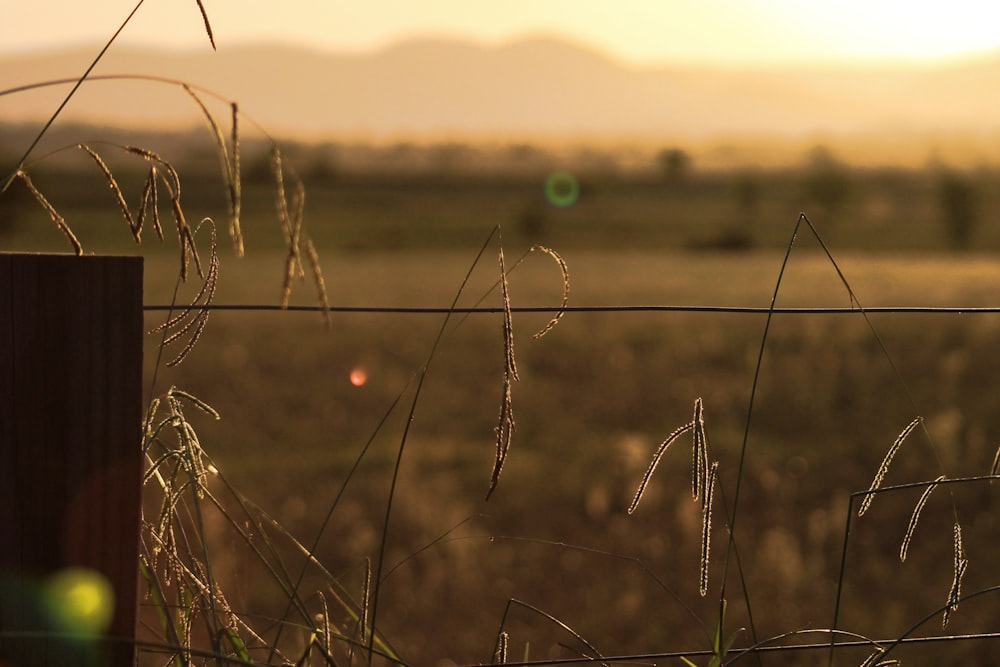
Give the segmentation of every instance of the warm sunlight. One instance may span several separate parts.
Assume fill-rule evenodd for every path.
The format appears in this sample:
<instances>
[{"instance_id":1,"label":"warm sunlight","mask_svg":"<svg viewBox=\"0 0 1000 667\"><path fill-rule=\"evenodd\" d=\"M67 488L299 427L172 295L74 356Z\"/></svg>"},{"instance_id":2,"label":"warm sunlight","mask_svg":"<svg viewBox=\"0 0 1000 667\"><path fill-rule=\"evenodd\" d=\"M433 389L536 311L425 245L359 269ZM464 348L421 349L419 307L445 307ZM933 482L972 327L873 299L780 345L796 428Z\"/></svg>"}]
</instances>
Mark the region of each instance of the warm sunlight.
<instances>
[{"instance_id":1,"label":"warm sunlight","mask_svg":"<svg viewBox=\"0 0 1000 667\"><path fill-rule=\"evenodd\" d=\"M953 0L947 3L916 3L903 0L816 0L806 3L789 0L763 0L783 16L790 27L815 37L819 52L835 52L852 59L921 59L969 54L997 48L1000 40L996 27L1000 21L1000 5L973 0Z\"/></svg>"},{"instance_id":2,"label":"warm sunlight","mask_svg":"<svg viewBox=\"0 0 1000 667\"><path fill-rule=\"evenodd\" d=\"M665 3L646 0L589 1L565 0L516 0L500 3L437 0L416 4L406 0L380 0L348 6L323 0L291 0L281 3L248 3L243 0L214 0L205 3L222 49L251 41L281 42L336 51L367 52L409 37L448 36L492 43L543 33L589 44L627 63L648 66L673 63L727 65L788 65L961 56L999 46L1000 6L978 0L954 0L946 4L869 0L674 0ZM66 0L13 4L0 25L0 52L102 43L135 5L133 0L82 3ZM197 5L191 2L146 3L120 39L134 45L205 48Z\"/></svg>"}]
</instances>

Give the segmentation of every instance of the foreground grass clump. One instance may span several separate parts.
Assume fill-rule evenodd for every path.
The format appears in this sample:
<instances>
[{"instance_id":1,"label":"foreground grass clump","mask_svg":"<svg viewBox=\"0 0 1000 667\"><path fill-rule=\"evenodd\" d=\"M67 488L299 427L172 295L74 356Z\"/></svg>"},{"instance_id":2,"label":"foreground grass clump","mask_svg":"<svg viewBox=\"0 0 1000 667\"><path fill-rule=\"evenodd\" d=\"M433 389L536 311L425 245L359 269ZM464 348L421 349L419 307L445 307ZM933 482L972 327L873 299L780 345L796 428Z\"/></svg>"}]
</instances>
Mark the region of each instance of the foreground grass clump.
<instances>
[{"instance_id":1,"label":"foreground grass clump","mask_svg":"<svg viewBox=\"0 0 1000 667\"><path fill-rule=\"evenodd\" d=\"M503 370L501 314L473 315L449 336L423 389L395 493L397 517L386 551L392 574L385 581L379 624L411 665L447 657L466 665L485 659L507 601L513 597L560 619L605 655L647 654L705 646L703 630L714 628L719 600L699 602L700 505L684 498L691 486L689 456L668 449L634 517L625 513L658 442L689 418L692 396L703 395L708 436L720 463L718 504L728 502L738 450L763 314L570 312L545 341L528 338L549 319L543 313L513 313L518 370L515 441L498 488L488 503L481 501L493 459L492 431ZM769 600L754 618L760 638L805 626L828 627L835 601L849 494L867 490L887 450L914 413L910 402L861 315L787 315L773 318L758 389L741 503L740 542L750 600ZM335 313L331 338L308 315L214 314L216 338L206 337L174 379L198 395L210 396L224 420L198 426L220 469L295 535L313 535L373 427L424 360L442 315ZM872 315L879 332L907 383L914 403L930 406L922 416L952 477L987 473L996 448L987 435L1000 427L983 391L993 373L989 352L1000 334L998 315ZM881 494L863 518L852 524L838 627L880 639L898 636L924 611L942 606L951 583L952 519L940 488L928 499L904 564L897 560L907 523L923 488ZM382 507L405 413L397 412L379 433L339 504L316 551L318 559L359 589L367 559L379 545ZM401 297L393 281L434 266L461 278L463 255L396 256L391 280L378 256L353 258L345 269L375 303L436 303L448 298L445 283ZM620 265L569 253L566 262L591 268L593 276L574 268L573 295L585 303L630 303L661 274L655 258L623 257ZM962 591L990 586L989 572L973 567L994 557L989 486L970 484L954 488L971 565ZM507 613L509 639L539 659L587 647L522 605ZM736 279L726 283L663 286L672 303L740 303L750 286L738 276L764 275L774 256L730 262ZM812 277L789 292L793 301L840 304L843 295L834 271L821 278L822 258L803 256L791 270ZM895 456L884 485L936 478L922 436L914 431ZM243 583L262 580L233 543L219 537L243 568L233 579L248 608L267 615L284 606L282 593ZM559 300L550 270L527 262L509 277L511 299ZM977 304L980 273L973 271L967 284L956 275L910 302ZM970 641L893 650L907 663L978 655L983 644ZM948 632L992 631L989 596L965 604L950 620ZM885 261L850 258L859 285L899 293L903 286L880 284ZM715 508L710 583L719 581L727 519L721 504ZM730 630L747 625L745 603L730 592L727 616ZM677 256L667 263L693 273L704 258ZM348 382L351 369L364 365L369 379L361 388ZM435 630L442 624L463 629L445 639Z\"/></svg>"}]
</instances>

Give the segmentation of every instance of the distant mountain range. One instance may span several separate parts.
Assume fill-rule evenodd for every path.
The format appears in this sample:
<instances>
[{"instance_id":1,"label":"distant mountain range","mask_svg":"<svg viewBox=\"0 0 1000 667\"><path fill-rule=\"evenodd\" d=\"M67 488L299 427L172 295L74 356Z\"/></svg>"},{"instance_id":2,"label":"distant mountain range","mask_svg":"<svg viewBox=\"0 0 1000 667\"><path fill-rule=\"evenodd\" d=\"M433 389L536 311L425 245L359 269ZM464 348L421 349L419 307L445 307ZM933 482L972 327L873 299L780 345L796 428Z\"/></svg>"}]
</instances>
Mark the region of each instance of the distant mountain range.
<instances>
[{"instance_id":1,"label":"distant mountain range","mask_svg":"<svg viewBox=\"0 0 1000 667\"><path fill-rule=\"evenodd\" d=\"M218 52L176 53L113 47L93 75L144 74L187 81L238 101L244 113L273 134L311 137L318 136L497 138L693 139L754 134L773 135L930 132L988 133L1000 129L1000 59L932 68L737 70L685 67L638 69L624 66L594 50L554 39L536 38L490 47L457 41L435 40L406 42L368 56L337 55L277 46L223 48ZM90 122L141 124L148 126L188 124L197 120L198 110L183 91L160 83L95 81L84 86L67 111L68 118ZM80 75L94 56L93 49L0 58L0 89ZM64 86L0 97L0 120L35 120L51 113L68 88Z\"/></svg>"}]
</instances>

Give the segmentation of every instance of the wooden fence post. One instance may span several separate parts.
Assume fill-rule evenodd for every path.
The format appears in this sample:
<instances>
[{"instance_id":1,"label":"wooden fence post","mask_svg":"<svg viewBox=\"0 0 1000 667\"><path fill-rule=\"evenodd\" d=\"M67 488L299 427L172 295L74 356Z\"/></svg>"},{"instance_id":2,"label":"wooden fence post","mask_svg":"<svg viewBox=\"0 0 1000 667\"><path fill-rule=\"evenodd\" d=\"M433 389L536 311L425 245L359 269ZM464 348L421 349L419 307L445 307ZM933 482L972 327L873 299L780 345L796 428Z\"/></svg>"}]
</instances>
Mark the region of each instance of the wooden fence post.
<instances>
[{"instance_id":1,"label":"wooden fence post","mask_svg":"<svg viewBox=\"0 0 1000 667\"><path fill-rule=\"evenodd\" d=\"M142 348L142 257L11 254L0 254L0 665L84 665L130 667L135 662L139 514L141 492Z\"/></svg>"}]
</instances>

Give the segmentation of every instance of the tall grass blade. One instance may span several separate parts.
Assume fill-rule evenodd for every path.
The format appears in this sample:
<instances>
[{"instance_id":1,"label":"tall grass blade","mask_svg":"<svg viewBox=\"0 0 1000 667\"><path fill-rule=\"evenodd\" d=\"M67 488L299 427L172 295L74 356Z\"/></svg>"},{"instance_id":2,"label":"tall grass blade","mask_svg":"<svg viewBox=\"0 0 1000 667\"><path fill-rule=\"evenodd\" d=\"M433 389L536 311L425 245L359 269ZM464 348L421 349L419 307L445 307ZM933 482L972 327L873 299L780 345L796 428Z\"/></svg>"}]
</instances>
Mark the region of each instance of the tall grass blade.
<instances>
[{"instance_id":1,"label":"tall grass blade","mask_svg":"<svg viewBox=\"0 0 1000 667\"><path fill-rule=\"evenodd\" d=\"M221 419L221 417L217 410L203 400L185 391L172 387L168 393L168 398L172 401L178 399L183 399L191 404L200 411L210 416L217 421Z\"/></svg>"},{"instance_id":2,"label":"tall grass blade","mask_svg":"<svg viewBox=\"0 0 1000 667\"><path fill-rule=\"evenodd\" d=\"M489 500L496 487L509 450L515 428L512 399L512 384L519 379L514 351L514 343L511 306L502 243L498 254L501 279L501 292L503 304L503 333L505 360L501 401L498 423L495 428L496 438L496 452L494 464L485 500Z\"/></svg>"},{"instance_id":3,"label":"tall grass blade","mask_svg":"<svg viewBox=\"0 0 1000 667\"><path fill-rule=\"evenodd\" d=\"M806 218L804 214L800 214L792 231L773 290L757 354L744 423L739 458L736 471L736 479L731 511L726 511L729 524L729 534L723 568L721 592L725 595L730 560L735 549L736 534L735 527L740 514L739 509L745 467L749 444L755 405L763 367L764 354L766 349L771 325L774 317L777 299L799 230ZM745 601L749 610L750 602L748 596ZM753 638L756 642L756 632Z\"/></svg>"},{"instance_id":4,"label":"tall grass blade","mask_svg":"<svg viewBox=\"0 0 1000 667\"><path fill-rule=\"evenodd\" d=\"M417 407L422 395L422 390L428 373L448 329L453 312L464 292L474 269L478 264L494 235L499 233L498 226L489 236L467 272L452 302L451 307L442 322L423 367L418 375L417 383L410 406L398 449L390 483L382 529L382 538L379 545L379 557L372 592L370 632L367 649L369 663L372 659L374 638L378 636L377 627L377 615L383 572L385 566L386 552L395 493L410 429L414 421Z\"/></svg>"},{"instance_id":5,"label":"tall grass blade","mask_svg":"<svg viewBox=\"0 0 1000 667\"><path fill-rule=\"evenodd\" d=\"M317 594L322 607L322 621L323 625L320 629L323 636L323 646L326 654L329 655L332 651L332 643L333 627L330 622L330 615L328 606L326 601L326 597L321 593Z\"/></svg>"},{"instance_id":6,"label":"tall grass blade","mask_svg":"<svg viewBox=\"0 0 1000 667\"><path fill-rule=\"evenodd\" d=\"M306 245L306 255L312 272L314 284L319 302L322 309L321 313L325 326L328 330L332 329L332 321L330 313L330 306L325 281L321 267L318 253L311 239L307 236L305 239Z\"/></svg>"},{"instance_id":7,"label":"tall grass blade","mask_svg":"<svg viewBox=\"0 0 1000 667\"><path fill-rule=\"evenodd\" d=\"M559 322L563 316L568 305L570 284L568 266L564 259L555 251L550 248L539 245L535 245L528 252L540 252L549 256L558 264L562 277L563 284L562 289L562 301L559 309L555 316L539 331L532 335L533 339L541 338L554 328Z\"/></svg>"},{"instance_id":8,"label":"tall grass blade","mask_svg":"<svg viewBox=\"0 0 1000 667\"><path fill-rule=\"evenodd\" d=\"M235 103L231 103L231 138L233 145L233 157L230 156L225 137L215 117L192 87L186 83L181 86L199 107L209 126L216 144L222 176L227 195L227 202L229 221L229 231L237 256L244 256L244 245L239 217L240 213L240 191L238 159L238 108Z\"/></svg>"},{"instance_id":9,"label":"tall grass blade","mask_svg":"<svg viewBox=\"0 0 1000 667\"><path fill-rule=\"evenodd\" d=\"M593 653L593 656L588 656L588 661L595 661L595 657L600 660L603 667L609 667L608 663L604 661L603 655L598 649L575 630L567 624L551 614L535 606L523 601L512 598L508 601L508 605L517 605L539 615L549 621L569 634Z\"/></svg>"},{"instance_id":10,"label":"tall grass blade","mask_svg":"<svg viewBox=\"0 0 1000 667\"><path fill-rule=\"evenodd\" d=\"M953 578L942 620L942 628L947 628L952 613L958 609L961 592L961 584L968 566L969 562L965 555L960 524L956 521L954 525L954 547Z\"/></svg>"},{"instance_id":11,"label":"tall grass blade","mask_svg":"<svg viewBox=\"0 0 1000 667\"><path fill-rule=\"evenodd\" d=\"M509 642L509 633L506 631L502 631L500 635L494 655L493 665L502 665L507 663Z\"/></svg>"},{"instance_id":12,"label":"tall grass blade","mask_svg":"<svg viewBox=\"0 0 1000 667\"><path fill-rule=\"evenodd\" d=\"M168 367L179 365L188 355L194 347L204 330L210 314L210 309L206 307L212 303L216 291L219 274L219 260L215 224L207 217L202 224L208 224L211 231L211 251L209 269L201 288L190 304L177 315L170 318L147 333L163 332L167 334L161 343L161 348L165 348L187 336L187 340L173 360L166 363Z\"/></svg>"},{"instance_id":13,"label":"tall grass blade","mask_svg":"<svg viewBox=\"0 0 1000 667\"><path fill-rule=\"evenodd\" d=\"M109 168L101 156L88 146L82 143L76 145L93 159L104 176L114 196L126 223L129 227L137 244L141 244L141 217L138 223L133 216L125 199L124 194ZM147 196L144 190L143 201L140 205L140 211L144 210Z\"/></svg>"},{"instance_id":14,"label":"tall grass blade","mask_svg":"<svg viewBox=\"0 0 1000 667\"><path fill-rule=\"evenodd\" d=\"M163 242L162 231L159 225L157 206L157 197L156 184L157 174L155 166L151 166L149 173L145 181L136 216L136 237L141 239L141 231L145 223L146 217L152 208L153 221L154 228L161 243Z\"/></svg>"},{"instance_id":15,"label":"tall grass blade","mask_svg":"<svg viewBox=\"0 0 1000 667\"><path fill-rule=\"evenodd\" d=\"M242 190L241 183L239 118L239 108L237 102L231 102L231 139L232 151L229 163L229 177L228 182L230 217L230 235L234 242L238 256L244 256L245 252L241 223Z\"/></svg>"},{"instance_id":16,"label":"tall grass blade","mask_svg":"<svg viewBox=\"0 0 1000 667\"><path fill-rule=\"evenodd\" d=\"M172 165L155 152L137 146L127 145L121 148L128 153L139 156L151 164L151 175L156 172L167 191L171 204L171 210L177 231L180 254L180 280L186 282L188 275L188 268L190 261L194 260L199 276L204 276L199 256L194 241L194 235L187 222L180 199L181 193L181 184L178 172ZM151 203L154 219L154 228L160 240L164 240L160 226L158 210L158 199L154 180ZM166 177L155 169L157 164L166 172Z\"/></svg>"},{"instance_id":17,"label":"tall grass blade","mask_svg":"<svg viewBox=\"0 0 1000 667\"><path fill-rule=\"evenodd\" d=\"M711 535L712 505L719 464L717 460L711 465L704 493L702 527L699 587L700 596L705 597L708 591L709 581L709 571ZM722 622L720 619L719 629L720 635Z\"/></svg>"},{"instance_id":18,"label":"tall grass blade","mask_svg":"<svg viewBox=\"0 0 1000 667\"><path fill-rule=\"evenodd\" d=\"M703 403L702 398L700 397L695 400L693 422L694 426L693 430L692 463L692 494L695 499L701 501L703 510L705 506L705 492L708 476L708 463L707 440L705 429Z\"/></svg>"},{"instance_id":19,"label":"tall grass blade","mask_svg":"<svg viewBox=\"0 0 1000 667\"><path fill-rule=\"evenodd\" d=\"M505 370L504 373L501 404L497 426L495 427L496 441L496 450L493 470L492 470L488 487L484 500L488 500L496 489L512 440L513 433L515 429L515 423L512 404L512 380L509 372Z\"/></svg>"},{"instance_id":20,"label":"tall grass blade","mask_svg":"<svg viewBox=\"0 0 1000 667\"><path fill-rule=\"evenodd\" d=\"M894 457L902 444L910 433L922 422L922 417L918 416L908 424L898 436L886 454L868 490L868 494L864 496L859 508L858 517L863 516L871 506L875 496L873 492L879 488L883 482Z\"/></svg>"},{"instance_id":21,"label":"tall grass blade","mask_svg":"<svg viewBox=\"0 0 1000 667\"><path fill-rule=\"evenodd\" d=\"M874 652L867 657L861 664L860 667L876 667L883 666L888 667L888 665L896 664L896 661L892 660L884 661L880 661L880 658L885 654L885 650L882 648L877 648Z\"/></svg>"},{"instance_id":22,"label":"tall grass blade","mask_svg":"<svg viewBox=\"0 0 1000 667\"><path fill-rule=\"evenodd\" d=\"M301 216L292 214L289 205L285 180L285 166L279 147L273 146L271 153L271 164L272 172L275 182L275 200L278 218L288 249L285 262L285 273L283 281L280 302L283 307L287 307L290 299L293 279L304 277L300 252L300 228ZM296 191L301 191L303 186L297 181ZM297 201L304 202L304 190Z\"/></svg>"},{"instance_id":23,"label":"tall grass blade","mask_svg":"<svg viewBox=\"0 0 1000 667\"><path fill-rule=\"evenodd\" d=\"M652 476L668 447L681 435L695 427L694 423L688 423L672 432L659 446L642 478L627 512L630 515L635 512Z\"/></svg>"},{"instance_id":24,"label":"tall grass blade","mask_svg":"<svg viewBox=\"0 0 1000 667\"><path fill-rule=\"evenodd\" d=\"M196 0L199 9L203 20L207 35L213 50L216 50L216 46L214 38L213 32L209 18L204 6L202 0Z\"/></svg>"},{"instance_id":25,"label":"tall grass blade","mask_svg":"<svg viewBox=\"0 0 1000 667\"><path fill-rule=\"evenodd\" d=\"M945 479L945 475L941 475L923 491L911 515L908 526L901 544L899 557L901 562L905 562L912 537L924 507L931 494L937 487L941 481Z\"/></svg>"},{"instance_id":26,"label":"tall grass blade","mask_svg":"<svg viewBox=\"0 0 1000 667\"><path fill-rule=\"evenodd\" d=\"M360 638L362 643L367 643L368 630L369 624L369 617L371 597L371 580L372 572L371 559L366 556L365 563L365 578L362 593L360 627L361 636Z\"/></svg>"},{"instance_id":27,"label":"tall grass blade","mask_svg":"<svg viewBox=\"0 0 1000 667\"><path fill-rule=\"evenodd\" d=\"M57 227L67 238L71 244L77 257L83 255L83 247L79 240L66 223L64 219L38 189L31 180L27 173L19 169L14 176L21 179L39 204L43 207Z\"/></svg>"},{"instance_id":28,"label":"tall grass blade","mask_svg":"<svg viewBox=\"0 0 1000 667\"><path fill-rule=\"evenodd\" d=\"M503 330L505 361L505 367L512 380L519 380L514 351L514 342L511 303L502 245L502 239L499 240L501 244L499 249L498 258L501 277L501 290L503 310Z\"/></svg>"}]
</instances>

